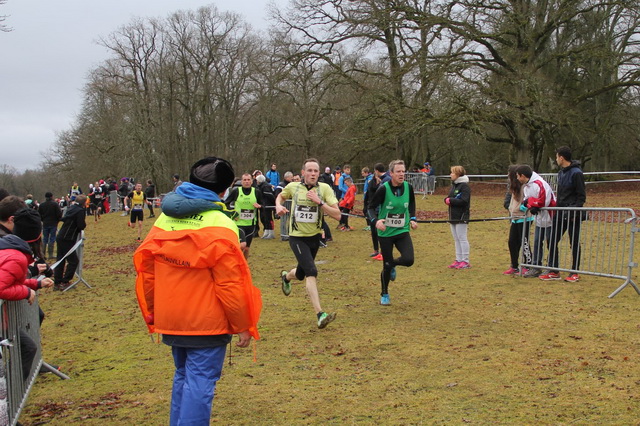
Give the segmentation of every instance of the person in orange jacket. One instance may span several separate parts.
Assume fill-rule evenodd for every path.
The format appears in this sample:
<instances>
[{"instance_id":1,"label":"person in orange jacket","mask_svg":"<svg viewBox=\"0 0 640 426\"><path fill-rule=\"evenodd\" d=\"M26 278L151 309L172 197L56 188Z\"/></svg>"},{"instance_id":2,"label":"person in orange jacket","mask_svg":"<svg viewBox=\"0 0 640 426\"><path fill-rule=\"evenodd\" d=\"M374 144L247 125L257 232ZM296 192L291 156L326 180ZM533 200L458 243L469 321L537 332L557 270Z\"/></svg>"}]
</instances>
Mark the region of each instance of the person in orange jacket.
<instances>
[{"instance_id":1,"label":"person in orange jacket","mask_svg":"<svg viewBox=\"0 0 640 426\"><path fill-rule=\"evenodd\" d=\"M170 424L209 424L216 381L220 378L227 345L234 333L239 336L238 347L247 347L252 337L259 340L257 325L262 305L260 290L253 285L250 270L240 247L238 228L219 198L234 181L234 172L230 163L220 158L209 157L196 162L191 168L190 179L165 196L161 205L162 213L147 236L134 255L133 261L137 272L136 293L142 314L150 332L162 333L162 342L172 347L175 366L170 417Z\"/></svg>"}]
</instances>

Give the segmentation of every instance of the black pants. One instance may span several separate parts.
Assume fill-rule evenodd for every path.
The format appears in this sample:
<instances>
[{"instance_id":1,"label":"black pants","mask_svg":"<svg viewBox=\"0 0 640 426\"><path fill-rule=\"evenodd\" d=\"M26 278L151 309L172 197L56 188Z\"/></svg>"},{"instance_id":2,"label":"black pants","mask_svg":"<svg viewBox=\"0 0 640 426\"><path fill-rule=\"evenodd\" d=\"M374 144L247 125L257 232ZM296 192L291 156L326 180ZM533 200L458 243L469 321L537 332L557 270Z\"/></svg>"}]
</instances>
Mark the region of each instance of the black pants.
<instances>
[{"instance_id":1,"label":"black pants","mask_svg":"<svg viewBox=\"0 0 640 426\"><path fill-rule=\"evenodd\" d=\"M263 225L263 229L266 230L273 230L274 228L274 221L273 217L274 213L274 209L270 206L267 206L261 209L260 208L261 213L260 218Z\"/></svg>"},{"instance_id":2,"label":"black pants","mask_svg":"<svg viewBox=\"0 0 640 426\"><path fill-rule=\"evenodd\" d=\"M34 359L37 353L38 348L36 343L25 331L19 330L20 342L20 354L22 365L22 371L23 379L25 382L29 375Z\"/></svg>"},{"instance_id":3,"label":"black pants","mask_svg":"<svg viewBox=\"0 0 640 426\"><path fill-rule=\"evenodd\" d=\"M256 225L250 226L239 226L239 230L240 228L244 232L246 245L248 247L250 247L254 237L257 235L258 231L257 222Z\"/></svg>"},{"instance_id":4,"label":"black pants","mask_svg":"<svg viewBox=\"0 0 640 426\"><path fill-rule=\"evenodd\" d=\"M367 215L366 220L366 224L370 227L370 231L372 242L373 248L375 252L379 252L379 242L378 238L377 229L375 226L373 226L370 220Z\"/></svg>"},{"instance_id":5,"label":"black pants","mask_svg":"<svg viewBox=\"0 0 640 426\"><path fill-rule=\"evenodd\" d=\"M383 269L381 273L381 294L388 294L388 286L390 279L391 270L396 266L404 266L409 267L413 265L414 261L414 250L411 238L409 232L404 232L398 235L389 237L379 237L379 242L381 251L383 258ZM393 251L394 245L400 253L400 258L393 259Z\"/></svg>"},{"instance_id":6,"label":"black pants","mask_svg":"<svg viewBox=\"0 0 640 426\"><path fill-rule=\"evenodd\" d=\"M508 242L509 252L510 250L511 267L515 269L519 268L520 258L520 250L523 243L523 232L524 234L523 258L527 264L531 264L532 260L529 239L530 222L511 223Z\"/></svg>"},{"instance_id":7,"label":"black pants","mask_svg":"<svg viewBox=\"0 0 640 426\"><path fill-rule=\"evenodd\" d=\"M309 237L303 237L289 236L289 242L290 246L298 262L295 275L298 280L302 280L306 277L317 277L317 269L315 265L315 256L316 256L320 246L320 234Z\"/></svg>"},{"instance_id":8,"label":"black pants","mask_svg":"<svg viewBox=\"0 0 640 426\"><path fill-rule=\"evenodd\" d=\"M153 202L152 200L150 204L148 204L148 206L150 214L150 216L154 216Z\"/></svg>"},{"instance_id":9,"label":"black pants","mask_svg":"<svg viewBox=\"0 0 640 426\"><path fill-rule=\"evenodd\" d=\"M553 221L549 247L549 268L553 269L559 267L559 258L558 245L564 233L568 231L572 253L572 264L571 269L578 270L580 265L580 257L581 253L580 246L581 216L582 212L564 211L557 211Z\"/></svg>"},{"instance_id":10,"label":"black pants","mask_svg":"<svg viewBox=\"0 0 640 426\"><path fill-rule=\"evenodd\" d=\"M323 243L326 243L327 240L331 240L332 238L332 236L330 228L323 215L322 229L324 232L324 238Z\"/></svg>"},{"instance_id":11,"label":"black pants","mask_svg":"<svg viewBox=\"0 0 640 426\"><path fill-rule=\"evenodd\" d=\"M344 226L348 227L349 214L351 209L344 207L339 207L340 210L342 214L341 215L339 223Z\"/></svg>"},{"instance_id":12,"label":"black pants","mask_svg":"<svg viewBox=\"0 0 640 426\"><path fill-rule=\"evenodd\" d=\"M76 250L74 251L54 269L54 279L55 283L59 284L63 282L68 282L72 281L79 262ZM74 240L59 240L57 242L57 260L59 260L75 245L76 241ZM66 270L65 267L65 262L66 264Z\"/></svg>"}]
</instances>

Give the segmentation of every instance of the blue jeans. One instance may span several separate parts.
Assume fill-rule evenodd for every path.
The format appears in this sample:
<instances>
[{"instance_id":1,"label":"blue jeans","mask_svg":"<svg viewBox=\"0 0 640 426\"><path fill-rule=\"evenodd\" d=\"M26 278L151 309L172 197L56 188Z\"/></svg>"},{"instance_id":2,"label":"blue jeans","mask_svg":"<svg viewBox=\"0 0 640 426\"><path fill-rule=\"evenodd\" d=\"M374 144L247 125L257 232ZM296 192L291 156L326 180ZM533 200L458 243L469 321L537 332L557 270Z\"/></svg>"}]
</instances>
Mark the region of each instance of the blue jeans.
<instances>
[{"instance_id":1,"label":"blue jeans","mask_svg":"<svg viewBox=\"0 0 640 426\"><path fill-rule=\"evenodd\" d=\"M43 229L43 233L42 242L44 245L56 243L55 242L57 231L57 226L44 226Z\"/></svg>"},{"instance_id":2,"label":"blue jeans","mask_svg":"<svg viewBox=\"0 0 640 426\"><path fill-rule=\"evenodd\" d=\"M547 250L549 247L551 232L551 226L547 227L542 227L536 226L534 233L534 243L533 258L532 265L543 265L544 248L543 244L546 239L547 245Z\"/></svg>"},{"instance_id":3,"label":"blue jeans","mask_svg":"<svg viewBox=\"0 0 640 426\"><path fill-rule=\"evenodd\" d=\"M187 425L209 425L212 405L216 383L220 378L226 351L226 345L210 348L187 348L172 346L172 352L176 369L174 376L170 417L170 426Z\"/></svg>"}]
</instances>

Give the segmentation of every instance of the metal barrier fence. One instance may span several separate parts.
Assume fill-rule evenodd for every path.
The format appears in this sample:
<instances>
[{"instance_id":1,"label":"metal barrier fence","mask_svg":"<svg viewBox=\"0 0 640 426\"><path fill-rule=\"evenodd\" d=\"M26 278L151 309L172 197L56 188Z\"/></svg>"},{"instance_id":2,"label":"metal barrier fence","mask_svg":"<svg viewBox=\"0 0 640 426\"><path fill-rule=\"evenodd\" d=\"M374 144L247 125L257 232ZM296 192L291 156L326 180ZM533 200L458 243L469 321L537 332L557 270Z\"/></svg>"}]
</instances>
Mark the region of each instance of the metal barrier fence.
<instances>
[{"instance_id":1,"label":"metal barrier fence","mask_svg":"<svg viewBox=\"0 0 640 426\"><path fill-rule=\"evenodd\" d=\"M25 405L29 393L43 362L40 345L40 330L39 309L37 299L30 306L26 300L18 301L6 301L0 300L0 322L2 337L0 344L0 425L10 424L15 425L20 414ZM30 370L26 379L23 377L22 356L26 345L34 342L37 348Z\"/></svg>"},{"instance_id":2,"label":"metal barrier fence","mask_svg":"<svg viewBox=\"0 0 640 426\"><path fill-rule=\"evenodd\" d=\"M420 172L418 173L405 173L405 180L412 185L415 194L419 194L423 195L423 198L434 193L435 189L436 181L436 175L428 175L425 173Z\"/></svg>"},{"instance_id":3,"label":"metal barrier fence","mask_svg":"<svg viewBox=\"0 0 640 426\"><path fill-rule=\"evenodd\" d=\"M286 213L280 217L280 233L281 241L287 241L289 238L288 232L289 228L290 213ZM290 199L286 199L283 204L286 209L290 211L292 203Z\"/></svg>"},{"instance_id":4,"label":"metal barrier fence","mask_svg":"<svg viewBox=\"0 0 640 426\"><path fill-rule=\"evenodd\" d=\"M531 268L613 278L625 280L623 284L610 294L610 299L630 284L640 295L640 290L632 278L633 269L639 265L634 259L635 235L638 231L636 214L632 209L622 208L576 208L554 207L542 209L550 212L553 216L552 225L546 234L545 243L538 246L542 255L537 260L535 254L532 260L526 261L523 253L521 266ZM540 229L535 233L535 221L531 224L528 234L523 232L523 247L527 238L529 246L535 249L542 241ZM534 241L537 235L540 241Z\"/></svg>"}]
</instances>

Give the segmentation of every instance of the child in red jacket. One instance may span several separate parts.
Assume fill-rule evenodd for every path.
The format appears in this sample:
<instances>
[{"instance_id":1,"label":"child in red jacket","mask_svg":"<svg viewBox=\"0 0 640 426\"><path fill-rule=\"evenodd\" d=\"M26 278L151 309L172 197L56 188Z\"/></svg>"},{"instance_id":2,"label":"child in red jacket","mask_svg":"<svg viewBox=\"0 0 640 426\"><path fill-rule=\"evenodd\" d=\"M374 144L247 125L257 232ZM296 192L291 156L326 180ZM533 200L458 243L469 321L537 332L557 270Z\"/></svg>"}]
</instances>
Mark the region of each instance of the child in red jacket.
<instances>
[{"instance_id":1,"label":"child in red jacket","mask_svg":"<svg viewBox=\"0 0 640 426\"><path fill-rule=\"evenodd\" d=\"M339 206L340 210L342 213L340 221L340 230L346 231L350 231L353 229L348 225L348 221L349 215L354 206L355 202L355 197L357 189L353 182L352 177L348 177L344 179L344 183L347 185L348 189L344 195L343 199L340 201Z\"/></svg>"}]
</instances>

